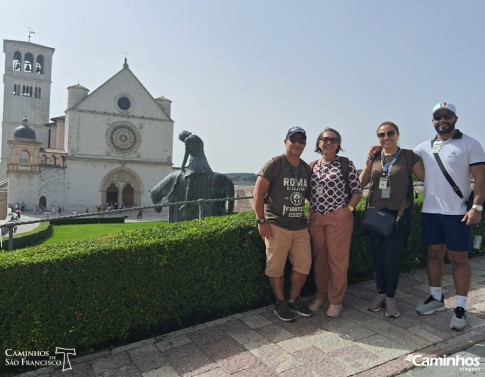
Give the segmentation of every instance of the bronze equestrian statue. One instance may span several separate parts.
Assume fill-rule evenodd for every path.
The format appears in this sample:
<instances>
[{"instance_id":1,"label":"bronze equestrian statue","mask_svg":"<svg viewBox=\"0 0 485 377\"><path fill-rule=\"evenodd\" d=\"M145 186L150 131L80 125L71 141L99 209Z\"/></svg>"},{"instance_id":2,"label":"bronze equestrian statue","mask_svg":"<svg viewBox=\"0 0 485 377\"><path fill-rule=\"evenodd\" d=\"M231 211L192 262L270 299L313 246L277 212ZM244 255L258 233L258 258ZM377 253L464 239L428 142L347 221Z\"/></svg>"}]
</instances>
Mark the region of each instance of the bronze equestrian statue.
<instances>
[{"instance_id":1,"label":"bronze equestrian statue","mask_svg":"<svg viewBox=\"0 0 485 377\"><path fill-rule=\"evenodd\" d=\"M182 131L179 136L180 140L185 143L185 154L181 170L173 172L168 175L150 191L153 204L160 204L188 202L200 199L221 199L234 197L234 186L232 181L223 174L213 172L205 156L203 142L200 137L187 131ZM185 221L199 218L199 210L197 202L178 206L169 205L169 222ZM226 215L232 213L234 209L234 200L229 200L225 201L204 202L202 217ZM155 211L161 212L163 206L155 207Z\"/></svg>"}]
</instances>

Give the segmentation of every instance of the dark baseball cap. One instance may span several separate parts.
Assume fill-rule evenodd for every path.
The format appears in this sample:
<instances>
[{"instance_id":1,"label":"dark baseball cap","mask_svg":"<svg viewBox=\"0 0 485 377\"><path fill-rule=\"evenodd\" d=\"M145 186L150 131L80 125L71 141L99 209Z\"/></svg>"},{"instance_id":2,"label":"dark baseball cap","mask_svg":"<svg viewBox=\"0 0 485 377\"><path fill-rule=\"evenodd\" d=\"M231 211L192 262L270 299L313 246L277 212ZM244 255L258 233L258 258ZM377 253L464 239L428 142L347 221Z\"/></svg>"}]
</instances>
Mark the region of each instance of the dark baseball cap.
<instances>
[{"instance_id":1,"label":"dark baseball cap","mask_svg":"<svg viewBox=\"0 0 485 377\"><path fill-rule=\"evenodd\" d=\"M286 139L290 138L292 136L297 133L300 133L304 135L306 139L306 133L304 129L298 126L294 126L289 129L286 135Z\"/></svg>"}]
</instances>

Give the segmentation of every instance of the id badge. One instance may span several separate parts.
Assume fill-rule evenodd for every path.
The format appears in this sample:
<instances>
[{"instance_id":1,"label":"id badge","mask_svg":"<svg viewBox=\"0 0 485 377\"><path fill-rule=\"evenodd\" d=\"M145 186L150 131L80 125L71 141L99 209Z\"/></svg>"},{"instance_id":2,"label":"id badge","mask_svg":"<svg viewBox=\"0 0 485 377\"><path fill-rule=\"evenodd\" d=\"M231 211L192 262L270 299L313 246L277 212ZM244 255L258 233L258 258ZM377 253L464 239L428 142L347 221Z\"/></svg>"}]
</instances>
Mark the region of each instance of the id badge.
<instances>
[{"instance_id":1,"label":"id badge","mask_svg":"<svg viewBox=\"0 0 485 377\"><path fill-rule=\"evenodd\" d=\"M383 190L387 188L388 186L388 178L386 177L381 177L379 181L379 189Z\"/></svg>"},{"instance_id":2,"label":"id badge","mask_svg":"<svg viewBox=\"0 0 485 377\"><path fill-rule=\"evenodd\" d=\"M442 142L440 141L434 141L433 145L432 150L433 153L437 153L441 150Z\"/></svg>"},{"instance_id":3,"label":"id badge","mask_svg":"<svg viewBox=\"0 0 485 377\"><path fill-rule=\"evenodd\" d=\"M386 188L381 190L381 198L386 199L390 198L391 196L391 189L390 187L386 187Z\"/></svg>"},{"instance_id":4,"label":"id badge","mask_svg":"<svg viewBox=\"0 0 485 377\"><path fill-rule=\"evenodd\" d=\"M318 186L317 185L316 190L317 195L323 195L323 188L322 186Z\"/></svg>"}]
</instances>

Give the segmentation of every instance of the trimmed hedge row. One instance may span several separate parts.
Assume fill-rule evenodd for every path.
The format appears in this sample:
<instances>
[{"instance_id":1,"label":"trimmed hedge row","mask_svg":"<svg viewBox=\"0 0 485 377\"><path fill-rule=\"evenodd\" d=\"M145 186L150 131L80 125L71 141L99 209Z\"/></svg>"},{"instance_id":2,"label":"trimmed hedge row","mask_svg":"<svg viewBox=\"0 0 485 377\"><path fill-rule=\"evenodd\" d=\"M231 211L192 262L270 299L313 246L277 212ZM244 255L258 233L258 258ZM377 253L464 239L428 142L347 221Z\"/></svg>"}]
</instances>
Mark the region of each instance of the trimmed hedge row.
<instances>
[{"instance_id":1,"label":"trimmed hedge row","mask_svg":"<svg viewBox=\"0 0 485 377\"><path fill-rule=\"evenodd\" d=\"M22 233L14 235L13 250L20 249L27 247L30 245L34 245L52 236L53 228L49 221L41 222L37 228L29 232ZM9 235L2 237L2 244L0 249L4 250L8 250Z\"/></svg>"},{"instance_id":2,"label":"trimmed hedge row","mask_svg":"<svg viewBox=\"0 0 485 377\"><path fill-rule=\"evenodd\" d=\"M268 300L270 292L262 271L264 248L254 223L254 214L243 214L174 224L169 227L156 227L76 242L69 242L52 246L42 245L2 254L0 260L0 349L40 350L53 349L57 346L76 348L78 354L100 347L134 340L154 333L168 331L195 322L214 318L262 304Z\"/></svg>"},{"instance_id":3,"label":"trimmed hedge row","mask_svg":"<svg viewBox=\"0 0 485 377\"><path fill-rule=\"evenodd\" d=\"M264 274L265 246L259 237L253 211L224 217L216 217L121 233L93 239L54 245L42 245L0 254L0 349L37 350L53 349L57 346L75 348L78 355L102 348L129 342L266 304L272 301L270 287ZM356 214L350 260L349 279L351 283L372 277L371 252L368 242L359 225L364 203L360 202ZM406 249L402 254L402 270L407 271L424 266L426 255L421 241L420 216L421 200L417 199L414 209L415 222ZM313 280L311 275L304 289L304 295L313 293ZM478 231L484 233L483 221Z\"/></svg>"}]
</instances>

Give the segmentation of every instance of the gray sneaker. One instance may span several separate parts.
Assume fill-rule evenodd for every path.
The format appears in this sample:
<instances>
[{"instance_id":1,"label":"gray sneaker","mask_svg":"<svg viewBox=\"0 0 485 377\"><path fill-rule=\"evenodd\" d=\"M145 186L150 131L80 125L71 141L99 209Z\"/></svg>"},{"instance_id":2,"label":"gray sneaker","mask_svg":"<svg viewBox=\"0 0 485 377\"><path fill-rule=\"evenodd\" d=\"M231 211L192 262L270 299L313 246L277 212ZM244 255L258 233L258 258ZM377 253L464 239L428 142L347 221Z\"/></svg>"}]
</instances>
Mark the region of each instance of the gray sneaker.
<instances>
[{"instance_id":1,"label":"gray sneaker","mask_svg":"<svg viewBox=\"0 0 485 377\"><path fill-rule=\"evenodd\" d=\"M397 307L396 299L394 298L386 298L385 301L386 310L385 315L388 317L392 318L396 318L400 316L400 313Z\"/></svg>"},{"instance_id":2,"label":"gray sneaker","mask_svg":"<svg viewBox=\"0 0 485 377\"><path fill-rule=\"evenodd\" d=\"M466 312L463 307L456 307L454 310L454 314L451 320L450 327L451 329L458 330L460 331L465 329L468 325L467 313Z\"/></svg>"},{"instance_id":3,"label":"gray sneaker","mask_svg":"<svg viewBox=\"0 0 485 377\"><path fill-rule=\"evenodd\" d=\"M446 308L444 304L444 298L443 294L440 301L439 301L435 299L432 295L430 295L423 304L419 304L416 308L416 312L419 314L426 315L432 314L437 311L442 311L446 310Z\"/></svg>"},{"instance_id":4,"label":"gray sneaker","mask_svg":"<svg viewBox=\"0 0 485 377\"><path fill-rule=\"evenodd\" d=\"M301 316L306 317L312 316L313 312L308 308L308 306L301 301L299 297L292 302L288 302L289 309L294 313L295 313Z\"/></svg>"},{"instance_id":5,"label":"gray sneaker","mask_svg":"<svg viewBox=\"0 0 485 377\"><path fill-rule=\"evenodd\" d=\"M386 294L377 294L377 296L371 301L367 307L367 309L371 311L376 312L380 311L384 305L386 298Z\"/></svg>"},{"instance_id":6,"label":"gray sneaker","mask_svg":"<svg viewBox=\"0 0 485 377\"><path fill-rule=\"evenodd\" d=\"M295 315L290 309L287 302L285 301L277 301L275 305L274 314L281 320L286 322L293 321L297 318L296 317Z\"/></svg>"}]
</instances>

